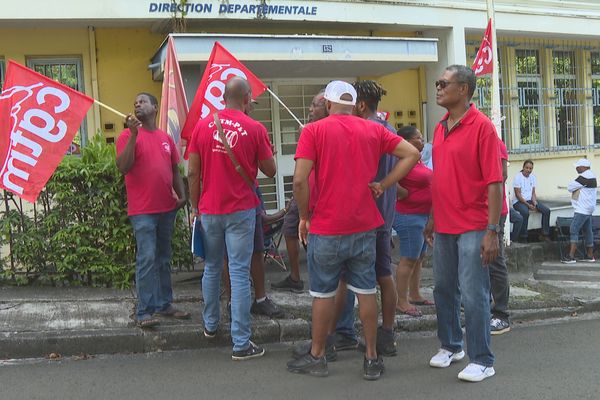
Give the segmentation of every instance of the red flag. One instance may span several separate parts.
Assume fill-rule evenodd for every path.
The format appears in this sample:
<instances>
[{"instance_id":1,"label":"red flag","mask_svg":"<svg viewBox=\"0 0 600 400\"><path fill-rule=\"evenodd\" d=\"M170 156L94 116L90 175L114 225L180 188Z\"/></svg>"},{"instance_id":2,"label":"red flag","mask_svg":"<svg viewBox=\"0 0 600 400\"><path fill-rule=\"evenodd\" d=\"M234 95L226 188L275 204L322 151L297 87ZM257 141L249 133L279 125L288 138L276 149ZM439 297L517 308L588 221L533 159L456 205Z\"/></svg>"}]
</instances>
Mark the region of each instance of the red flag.
<instances>
[{"instance_id":1,"label":"red flag","mask_svg":"<svg viewBox=\"0 0 600 400\"><path fill-rule=\"evenodd\" d=\"M390 116L390 113L386 111L377 111L377 117L381 120L388 121Z\"/></svg>"},{"instance_id":2,"label":"red flag","mask_svg":"<svg viewBox=\"0 0 600 400\"><path fill-rule=\"evenodd\" d=\"M492 39L492 22L491 18L488 22L487 28L477 54L472 66L472 70L474 71L476 76L481 76L493 73L493 62Z\"/></svg>"},{"instance_id":3,"label":"red flag","mask_svg":"<svg viewBox=\"0 0 600 400\"><path fill-rule=\"evenodd\" d=\"M31 202L34 202L70 146L85 115L93 103L93 99L66 86L14 62L9 60L4 88L0 96L0 158L3 162L0 172L0 186Z\"/></svg>"},{"instance_id":4,"label":"red flag","mask_svg":"<svg viewBox=\"0 0 600 400\"><path fill-rule=\"evenodd\" d=\"M226 82L231 78L235 76L239 76L247 79L252 89L252 97L256 98L267 90L267 86L257 77L222 46L219 42L215 42L205 70L197 91L181 134L181 138L189 140L193 130L198 120L204 118L215 111L221 110L225 108L223 97Z\"/></svg>"},{"instance_id":5,"label":"red flag","mask_svg":"<svg viewBox=\"0 0 600 400\"><path fill-rule=\"evenodd\" d=\"M175 143L179 144L182 124L185 120L188 113L188 107L181 74L172 37L169 37L168 41L166 58L164 68L164 75L162 87L159 128L170 135L174 139Z\"/></svg>"}]
</instances>

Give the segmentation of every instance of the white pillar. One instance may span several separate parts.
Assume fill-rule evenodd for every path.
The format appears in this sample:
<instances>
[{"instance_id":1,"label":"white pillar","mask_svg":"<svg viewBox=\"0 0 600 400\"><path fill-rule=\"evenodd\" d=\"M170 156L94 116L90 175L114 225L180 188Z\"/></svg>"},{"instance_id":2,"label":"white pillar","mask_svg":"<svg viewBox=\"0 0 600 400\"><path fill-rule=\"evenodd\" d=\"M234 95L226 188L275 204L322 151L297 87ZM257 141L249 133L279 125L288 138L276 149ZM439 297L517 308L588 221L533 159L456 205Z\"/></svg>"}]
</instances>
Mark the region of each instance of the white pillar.
<instances>
[{"instance_id":1,"label":"white pillar","mask_svg":"<svg viewBox=\"0 0 600 400\"><path fill-rule=\"evenodd\" d=\"M444 109L436 104L435 99L436 88L434 83L439 77L447 66L455 64L466 65L466 50L465 29L461 26L455 26L449 29L425 31L425 37L438 37L438 62L434 64L427 64L425 68L426 73L427 93L427 122L426 120L428 136L427 141L432 138L434 127L445 113Z\"/></svg>"}]
</instances>

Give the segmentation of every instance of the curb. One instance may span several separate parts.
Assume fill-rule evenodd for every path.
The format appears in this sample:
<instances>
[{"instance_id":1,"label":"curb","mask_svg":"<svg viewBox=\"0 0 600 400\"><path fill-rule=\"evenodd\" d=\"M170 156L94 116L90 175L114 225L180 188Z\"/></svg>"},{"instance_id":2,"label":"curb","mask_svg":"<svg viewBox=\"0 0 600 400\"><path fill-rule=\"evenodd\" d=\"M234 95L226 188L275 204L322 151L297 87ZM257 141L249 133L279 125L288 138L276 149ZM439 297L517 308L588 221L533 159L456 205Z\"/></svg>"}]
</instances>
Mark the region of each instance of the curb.
<instances>
[{"instance_id":1,"label":"curb","mask_svg":"<svg viewBox=\"0 0 600 400\"><path fill-rule=\"evenodd\" d=\"M135 353L208 348L231 346L230 324L222 324L216 338L208 339L203 336L201 324L182 324L180 325L165 325L153 330L143 330L136 327L119 329L66 331L16 332L5 332L0 342L0 358L30 358L47 357L52 353L67 356L86 354ZM262 319L254 321L252 331L252 340L262 344L269 343L294 342L310 339L310 322L296 317L295 319L273 320ZM515 323L577 315L600 311L600 300L585 302L572 299L558 304L557 300L536 304L545 307L530 309L512 308L511 313L511 321ZM397 314L395 323L397 331L412 332L428 332L435 331L437 327L434 307L423 308L424 316L415 318ZM360 321L356 322L357 329L361 329Z\"/></svg>"}]
</instances>

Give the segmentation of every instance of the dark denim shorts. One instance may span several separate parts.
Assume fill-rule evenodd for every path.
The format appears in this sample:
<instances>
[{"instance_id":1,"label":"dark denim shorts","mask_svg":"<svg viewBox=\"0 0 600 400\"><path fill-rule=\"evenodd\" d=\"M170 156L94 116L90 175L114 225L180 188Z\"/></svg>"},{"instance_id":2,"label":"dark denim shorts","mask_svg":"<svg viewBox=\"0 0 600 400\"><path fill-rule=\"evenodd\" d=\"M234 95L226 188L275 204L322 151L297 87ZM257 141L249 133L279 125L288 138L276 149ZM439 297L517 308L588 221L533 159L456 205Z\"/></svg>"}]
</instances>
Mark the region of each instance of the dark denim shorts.
<instances>
[{"instance_id":1,"label":"dark denim shorts","mask_svg":"<svg viewBox=\"0 0 600 400\"><path fill-rule=\"evenodd\" d=\"M345 273L345 278L349 289L358 294L376 294L375 254L376 248L376 230L347 235L326 235L310 234L307 257L308 265L310 294L314 297L323 298L329 298L335 295L343 269Z\"/></svg>"},{"instance_id":2,"label":"dark denim shorts","mask_svg":"<svg viewBox=\"0 0 600 400\"><path fill-rule=\"evenodd\" d=\"M298 207L296 202L293 198L290 203L290 207L284 218L284 221L282 229L284 236L298 237L299 216L299 212Z\"/></svg>"}]
</instances>

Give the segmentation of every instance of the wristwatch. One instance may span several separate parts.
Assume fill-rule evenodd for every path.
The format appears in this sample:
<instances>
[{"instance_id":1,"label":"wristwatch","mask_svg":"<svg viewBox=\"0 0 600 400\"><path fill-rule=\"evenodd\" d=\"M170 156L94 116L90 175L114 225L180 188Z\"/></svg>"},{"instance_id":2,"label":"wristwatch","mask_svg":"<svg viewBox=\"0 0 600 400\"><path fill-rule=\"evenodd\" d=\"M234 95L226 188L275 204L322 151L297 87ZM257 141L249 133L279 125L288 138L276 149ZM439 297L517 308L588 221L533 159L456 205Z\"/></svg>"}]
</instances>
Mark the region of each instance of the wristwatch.
<instances>
[{"instance_id":1,"label":"wristwatch","mask_svg":"<svg viewBox=\"0 0 600 400\"><path fill-rule=\"evenodd\" d=\"M500 226L497 224L488 224L487 226L487 230L493 231L497 233L500 233Z\"/></svg>"}]
</instances>

